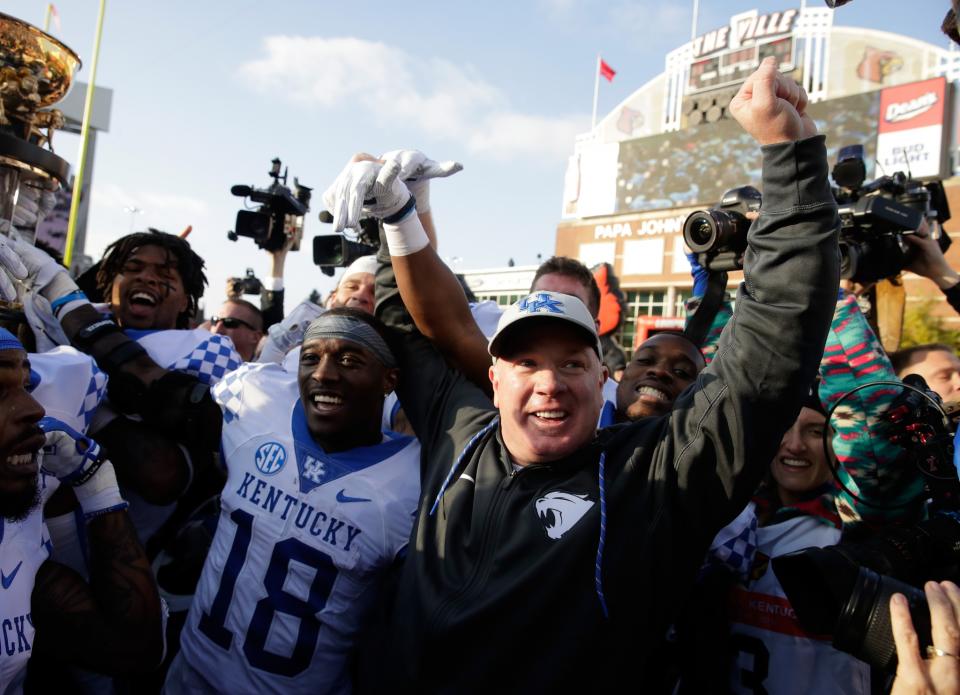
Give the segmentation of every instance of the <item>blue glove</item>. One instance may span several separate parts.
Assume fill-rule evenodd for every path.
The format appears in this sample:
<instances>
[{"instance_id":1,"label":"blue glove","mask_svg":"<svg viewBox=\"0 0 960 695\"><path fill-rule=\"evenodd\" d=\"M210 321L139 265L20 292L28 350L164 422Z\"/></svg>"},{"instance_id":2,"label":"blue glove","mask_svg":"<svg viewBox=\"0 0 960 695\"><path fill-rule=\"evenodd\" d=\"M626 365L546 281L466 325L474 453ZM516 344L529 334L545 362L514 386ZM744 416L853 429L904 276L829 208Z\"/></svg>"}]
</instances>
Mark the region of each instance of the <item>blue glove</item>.
<instances>
[{"instance_id":1,"label":"blue glove","mask_svg":"<svg viewBox=\"0 0 960 695\"><path fill-rule=\"evenodd\" d=\"M692 295L696 297L702 297L706 290L709 279L709 272L698 262L696 253L685 253L691 268L691 273L694 283Z\"/></svg>"}]
</instances>

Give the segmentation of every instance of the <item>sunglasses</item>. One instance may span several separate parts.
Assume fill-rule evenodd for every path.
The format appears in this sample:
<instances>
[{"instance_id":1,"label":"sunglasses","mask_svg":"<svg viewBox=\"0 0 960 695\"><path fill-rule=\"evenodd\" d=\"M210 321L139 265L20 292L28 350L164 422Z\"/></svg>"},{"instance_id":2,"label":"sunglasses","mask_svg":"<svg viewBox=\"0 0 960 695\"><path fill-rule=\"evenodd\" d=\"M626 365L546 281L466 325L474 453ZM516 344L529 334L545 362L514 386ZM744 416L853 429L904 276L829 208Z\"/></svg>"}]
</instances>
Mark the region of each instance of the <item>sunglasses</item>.
<instances>
[{"instance_id":1,"label":"sunglasses","mask_svg":"<svg viewBox=\"0 0 960 695\"><path fill-rule=\"evenodd\" d=\"M241 319L230 317L220 317L214 316L210 318L211 325L215 325L222 322L227 329L233 329L243 326L253 331L259 330L248 322Z\"/></svg>"}]
</instances>

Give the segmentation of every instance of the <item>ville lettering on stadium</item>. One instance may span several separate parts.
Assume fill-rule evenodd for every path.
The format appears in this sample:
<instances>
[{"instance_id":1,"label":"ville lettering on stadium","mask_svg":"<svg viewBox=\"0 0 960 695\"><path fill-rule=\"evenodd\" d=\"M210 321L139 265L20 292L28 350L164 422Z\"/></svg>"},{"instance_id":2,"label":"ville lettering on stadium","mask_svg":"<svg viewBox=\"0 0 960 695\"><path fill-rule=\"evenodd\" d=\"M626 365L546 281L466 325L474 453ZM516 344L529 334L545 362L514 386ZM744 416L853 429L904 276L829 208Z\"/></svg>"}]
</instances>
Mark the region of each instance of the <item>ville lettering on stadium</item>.
<instances>
[{"instance_id":1,"label":"ville lettering on stadium","mask_svg":"<svg viewBox=\"0 0 960 695\"><path fill-rule=\"evenodd\" d=\"M693 58L698 58L729 48L735 48L752 43L759 39L791 33L800 10L791 9L785 11L766 14L746 13L732 17L729 25L706 33L693 41Z\"/></svg>"}]
</instances>

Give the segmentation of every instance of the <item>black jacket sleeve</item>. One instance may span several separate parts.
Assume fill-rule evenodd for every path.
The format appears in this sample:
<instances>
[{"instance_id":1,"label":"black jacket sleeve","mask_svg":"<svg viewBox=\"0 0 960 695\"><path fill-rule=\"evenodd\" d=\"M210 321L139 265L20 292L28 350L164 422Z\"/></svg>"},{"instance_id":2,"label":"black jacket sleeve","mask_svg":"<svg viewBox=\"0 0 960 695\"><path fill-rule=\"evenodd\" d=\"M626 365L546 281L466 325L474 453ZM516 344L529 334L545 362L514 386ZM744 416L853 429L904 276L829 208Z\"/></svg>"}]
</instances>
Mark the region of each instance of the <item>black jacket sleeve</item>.
<instances>
[{"instance_id":1,"label":"black jacket sleeve","mask_svg":"<svg viewBox=\"0 0 960 695\"><path fill-rule=\"evenodd\" d=\"M960 281L957 284L943 291L948 303L960 315Z\"/></svg>"},{"instance_id":2,"label":"black jacket sleeve","mask_svg":"<svg viewBox=\"0 0 960 695\"><path fill-rule=\"evenodd\" d=\"M776 453L781 439L798 415L803 395L817 373L835 306L839 280L837 236L839 221L827 178L828 168L823 135L800 141L763 147L763 201L760 217L749 229L744 281L739 288L734 315L722 331L715 360L699 375L697 383L678 398L671 415L659 424L659 442L652 460L636 453L631 464L640 468L666 493L659 501L674 508L672 518L698 521L685 531L709 537L744 507ZM644 440L645 423L637 423L638 444Z\"/></svg>"},{"instance_id":3,"label":"black jacket sleeve","mask_svg":"<svg viewBox=\"0 0 960 695\"><path fill-rule=\"evenodd\" d=\"M261 291L260 301L263 324L263 330L265 331L271 326L283 320L284 316L284 290L271 291L264 288Z\"/></svg>"}]
</instances>

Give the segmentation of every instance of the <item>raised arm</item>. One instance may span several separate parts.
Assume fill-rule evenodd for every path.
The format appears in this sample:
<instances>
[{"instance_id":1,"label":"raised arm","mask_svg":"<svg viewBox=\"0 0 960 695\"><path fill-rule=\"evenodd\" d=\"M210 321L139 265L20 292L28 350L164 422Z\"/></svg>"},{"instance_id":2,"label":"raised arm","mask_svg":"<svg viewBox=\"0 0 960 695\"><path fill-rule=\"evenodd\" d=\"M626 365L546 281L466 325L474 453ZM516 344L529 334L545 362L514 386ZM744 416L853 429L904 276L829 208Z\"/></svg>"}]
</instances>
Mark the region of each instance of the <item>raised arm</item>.
<instances>
[{"instance_id":1,"label":"raised arm","mask_svg":"<svg viewBox=\"0 0 960 695\"><path fill-rule=\"evenodd\" d=\"M839 279L836 206L829 188L824 140L805 111L806 96L797 84L777 73L774 59L768 59L745 83L729 107L739 122L763 147L763 202L760 215L750 229L745 257L745 278L739 289L734 315L721 334L716 358L698 378L697 386L677 400L670 426L675 447L664 451L676 473L679 502L697 516L712 516L702 528L712 531L711 523L724 524L746 503L776 452L782 436L796 418L803 395L817 372L837 297ZM720 504L723 497L730 499L730 505Z\"/></svg>"},{"instance_id":2,"label":"raised arm","mask_svg":"<svg viewBox=\"0 0 960 695\"><path fill-rule=\"evenodd\" d=\"M369 164L369 171L391 171L386 167L379 169L381 162L395 163L399 168L394 177L378 176L378 205L375 210L384 221L384 232L399 290L406 308L420 332L432 341L436 348L475 385L492 395L488 374L490 360L485 337L477 326L458 280L436 252L436 239L429 202L429 178L455 172L460 166L453 163L437 164L416 151L406 150L387 153L378 161L367 155L358 155L351 161ZM339 198L344 198L343 191L362 188L364 174L359 168L350 176L349 166L337 181L341 184ZM351 226L353 211L334 209L335 225ZM332 197L328 203L333 209L338 207Z\"/></svg>"}]
</instances>

